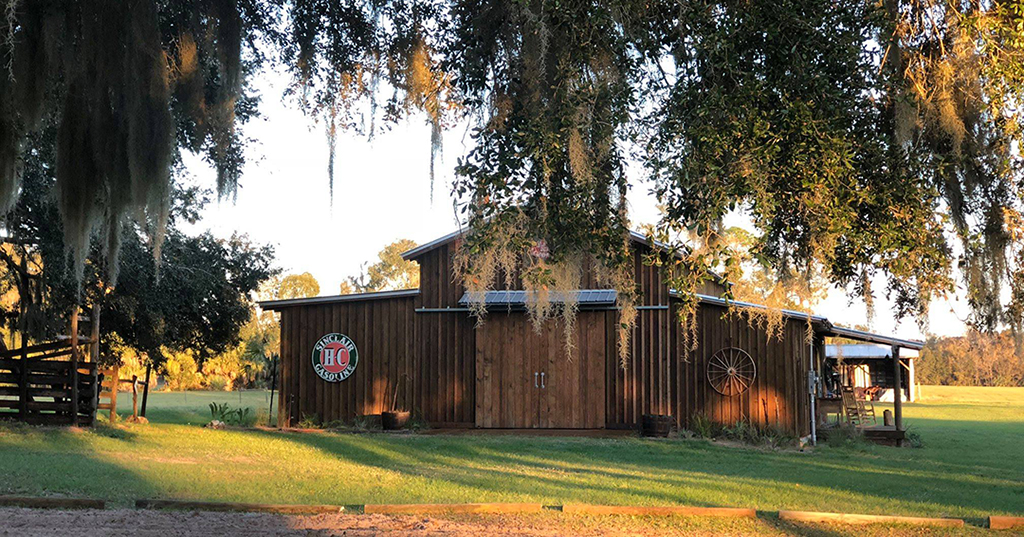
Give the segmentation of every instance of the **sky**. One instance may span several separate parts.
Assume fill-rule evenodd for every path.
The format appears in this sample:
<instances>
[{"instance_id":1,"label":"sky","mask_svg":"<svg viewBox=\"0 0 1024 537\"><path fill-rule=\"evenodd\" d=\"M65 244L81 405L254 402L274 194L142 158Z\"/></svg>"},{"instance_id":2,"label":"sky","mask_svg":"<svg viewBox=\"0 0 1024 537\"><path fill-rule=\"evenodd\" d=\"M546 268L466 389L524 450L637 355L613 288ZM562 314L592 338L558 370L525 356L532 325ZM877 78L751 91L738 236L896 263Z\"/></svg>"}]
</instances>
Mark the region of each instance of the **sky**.
<instances>
[{"instance_id":1,"label":"sky","mask_svg":"<svg viewBox=\"0 0 1024 537\"><path fill-rule=\"evenodd\" d=\"M430 129L422 117L414 117L374 136L372 140L355 133L338 134L332 204L328 175L328 146L323 127L281 98L288 79L276 72L261 75L255 85L262 95L261 117L244 126L244 134L256 140L247 153L248 161L235 199L211 203L194 231L210 230L215 236L228 237L235 233L246 234L252 241L275 246L278 266L286 273L312 272L320 284L321 295L336 295L344 278L358 274L363 264L375 260L378 250L392 241L407 238L422 244L458 229L450 188L456 159L471 147L470 135L462 128L445 133L442 160L437 164L433 189L429 177ZM841 291L833 291L814 311L844 325L867 325L876 332L908 338L923 338L926 333L946 336L963 334L967 307L962 299L934 303L924 331L913 319L897 324L892 317L892 305L883 297L876 298L875 318L869 324L863 300L850 298ZM656 201L636 172L629 197L630 217L635 227L658 221ZM185 156L186 168L199 184L213 188L215 177L213 170L198 157ZM873 288L884 289L884 282L879 280Z\"/></svg>"}]
</instances>

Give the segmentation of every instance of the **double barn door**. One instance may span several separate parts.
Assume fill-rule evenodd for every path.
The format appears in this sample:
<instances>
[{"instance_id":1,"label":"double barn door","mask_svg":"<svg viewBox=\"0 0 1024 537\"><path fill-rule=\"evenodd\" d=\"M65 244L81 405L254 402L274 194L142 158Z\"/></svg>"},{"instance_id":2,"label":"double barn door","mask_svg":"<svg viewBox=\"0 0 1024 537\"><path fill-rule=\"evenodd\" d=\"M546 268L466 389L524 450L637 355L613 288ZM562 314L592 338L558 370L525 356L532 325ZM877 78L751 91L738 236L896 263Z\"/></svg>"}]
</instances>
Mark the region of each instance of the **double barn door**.
<instances>
[{"instance_id":1,"label":"double barn door","mask_svg":"<svg viewBox=\"0 0 1024 537\"><path fill-rule=\"evenodd\" d=\"M577 348L571 356L566 353L564 331L560 322L548 322L538 334L525 313L490 313L476 335L476 426L492 428L601 428L605 426L605 357L607 345L606 317L603 311L582 311L578 313L575 334Z\"/></svg>"}]
</instances>

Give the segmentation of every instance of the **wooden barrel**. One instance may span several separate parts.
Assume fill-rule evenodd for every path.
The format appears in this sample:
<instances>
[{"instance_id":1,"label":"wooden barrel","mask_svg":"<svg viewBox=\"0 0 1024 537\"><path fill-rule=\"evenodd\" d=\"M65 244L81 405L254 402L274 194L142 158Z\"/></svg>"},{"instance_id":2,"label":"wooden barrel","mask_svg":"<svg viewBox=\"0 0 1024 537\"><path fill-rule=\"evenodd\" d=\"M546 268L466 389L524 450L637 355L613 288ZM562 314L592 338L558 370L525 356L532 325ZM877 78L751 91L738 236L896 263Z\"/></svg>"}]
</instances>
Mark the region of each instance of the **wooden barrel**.
<instances>
[{"instance_id":1,"label":"wooden barrel","mask_svg":"<svg viewBox=\"0 0 1024 537\"><path fill-rule=\"evenodd\" d=\"M404 428L407 424L410 418L410 412L406 411L396 411L392 412L383 412L381 415L381 419L382 429L387 430L398 430Z\"/></svg>"},{"instance_id":2,"label":"wooden barrel","mask_svg":"<svg viewBox=\"0 0 1024 537\"><path fill-rule=\"evenodd\" d=\"M675 420L673 416L667 415L662 415L646 414L642 416L642 425L641 432L643 436L656 437L667 437L671 431L675 424Z\"/></svg>"}]
</instances>

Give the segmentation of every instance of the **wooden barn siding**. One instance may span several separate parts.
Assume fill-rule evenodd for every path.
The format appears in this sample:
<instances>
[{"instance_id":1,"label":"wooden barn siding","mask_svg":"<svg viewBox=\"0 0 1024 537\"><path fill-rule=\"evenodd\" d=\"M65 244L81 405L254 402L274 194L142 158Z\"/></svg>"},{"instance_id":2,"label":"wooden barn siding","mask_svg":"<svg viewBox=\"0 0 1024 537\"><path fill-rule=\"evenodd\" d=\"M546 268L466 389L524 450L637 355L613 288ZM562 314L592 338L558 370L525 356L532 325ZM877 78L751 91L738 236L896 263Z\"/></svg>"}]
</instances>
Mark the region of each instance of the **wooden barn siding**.
<instances>
[{"instance_id":1,"label":"wooden barn siding","mask_svg":"<svg viewBox=\"0 0 1024 537\"><path fill-rule=\"evenodd\" d=\"M461 285L455 282L453 277L452 256L456 242L452 242L425 253L416 259L420 265L420 292L415 301L415 307L431 309L454 308L451 312L419 312L415 314L415 347L418 360L417 384L419 385L416 409L425 420L437 426L472 426L475 420L475 396L476 380L475 361L476 321L466 311L459 311L458 301L463 293Z\"/></svg>"},{"instance_id":2,"label":"wooden barn siding","mask_svg":"<svg viewBox=\"0 0 1024 537\"><path fill-rule=\"evenodd\" d=\"M416 400L418 386L415 382L417 365L414 352L413 297L290 307L281 310L282 346L282 362L279 399L279 423L294 424L306 417L316 416L324 422L339 420L348 421L360 415L378 414L387 408L395 382L408 375L399 385L398 405ZM352 338L358 349L359 362L355 373L344 381L332 384L319 378L312 368L312 349L319 337L332 332L344 333Z\"/></svg>"},{"instance_id":3,"label":"wooden barn siding","mask_svg":"<svg viewBox=\"0 0 1024 537\"><path fill-rule=\"evenodd\" d=\"M617 360L609 360L607 366L607 426L611 428L636 428L643 414L668 414L674 416L681 426L687 426L694 415L703 414L717 422L730 425L741 419L759 425L771 424L793 434L806 435L809 431L809 406L806 380L809 346L806 340L807 322L787 319L782 339L769 338L764 330L749 326L746 320L733 317L723 317L726 308L704 304L698 311L698 346L692 353L685 353L682 329L669 309L641 309L631 345L632 353L624 369ZM727 346L743 348L754 359L757 370L755 381L747 391L735 397L726 397L713 390L705 377L707 362L714 353ZM616 322L613 311L606 320L611 331ZM615 357L614 341L608 341L609 352Z\"/></svg>"}]
</instances>

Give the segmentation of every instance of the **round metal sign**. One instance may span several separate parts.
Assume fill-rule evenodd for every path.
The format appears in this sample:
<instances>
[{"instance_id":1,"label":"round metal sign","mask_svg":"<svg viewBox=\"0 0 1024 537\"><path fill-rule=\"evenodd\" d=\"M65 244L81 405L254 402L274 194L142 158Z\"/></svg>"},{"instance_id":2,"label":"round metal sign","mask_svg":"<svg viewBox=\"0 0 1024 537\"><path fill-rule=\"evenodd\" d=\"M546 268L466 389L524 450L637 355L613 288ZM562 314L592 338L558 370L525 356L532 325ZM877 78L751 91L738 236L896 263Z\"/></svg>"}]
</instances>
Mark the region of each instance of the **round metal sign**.
<instances>
[{"instance_id":1,"label":"round metal sign","mask_svg":"<svg viewBox=\"0 0 1024 537\"><path fill-rule=\"evenodd\" d=\"M320 338L314 347L312 354L312 361L315 372L324 380L330 382L340 382L351 376L357 367L358 359L358 352L355 344L348 336L337 333L331 333Z\"/></svg>"}]
</instances>

